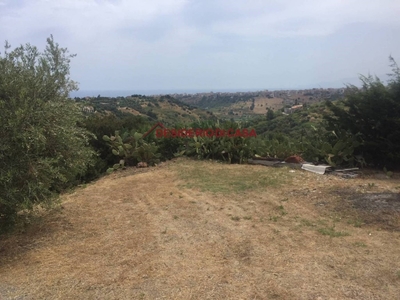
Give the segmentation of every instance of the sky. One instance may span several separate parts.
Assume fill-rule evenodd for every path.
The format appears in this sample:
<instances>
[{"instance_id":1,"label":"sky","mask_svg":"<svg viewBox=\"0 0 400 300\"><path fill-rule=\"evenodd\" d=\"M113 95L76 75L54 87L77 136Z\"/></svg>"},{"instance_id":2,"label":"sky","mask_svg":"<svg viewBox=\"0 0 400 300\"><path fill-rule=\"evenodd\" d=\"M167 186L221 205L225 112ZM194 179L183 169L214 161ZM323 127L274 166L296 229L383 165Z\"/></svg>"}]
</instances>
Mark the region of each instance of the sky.
<instances>
[{"instance_id":1,"label":"sky","mask_svg":"<svg viewBox=\"0 0 400 300\"><path fill-rule=\"evenodd\" d=\"M43 50L48 36L53 35L55 41L77 56L71 61L71 78L79 83L80 90L210 90L214 91L223 90L292 89L316 87L343 87L346 83L357 84L359 75L376 75L383 79L390 70L388 56L392 55L400 64L400 0L394 0L163 0L0 0L0 40L8 42L14 47L28 42Z\"/></svg>"}]
</instances>

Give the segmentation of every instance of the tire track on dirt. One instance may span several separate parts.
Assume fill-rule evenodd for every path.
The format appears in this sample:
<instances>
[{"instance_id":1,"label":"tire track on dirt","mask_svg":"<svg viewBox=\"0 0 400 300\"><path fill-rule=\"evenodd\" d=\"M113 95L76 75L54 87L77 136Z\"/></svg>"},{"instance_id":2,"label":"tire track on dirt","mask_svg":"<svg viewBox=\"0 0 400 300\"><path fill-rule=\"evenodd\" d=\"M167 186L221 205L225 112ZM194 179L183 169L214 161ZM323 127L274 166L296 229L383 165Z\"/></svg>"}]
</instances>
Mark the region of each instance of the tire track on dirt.
<instances>
[{"instance_id":1,"label":"tire track on dirt","mask_svg":"<svg viewBox=\"0 0 400 300\"><path fill-rule=\"evenodd\" d=\"M296 185L277 189L268 186L252 190L236 191L217 189L219 193L205 192L201 181L210 182L207 178L190 178L187 173L193 174L201 168L211 168L211 174L217 175L221 168L220 164L184 161L143 171L134 169L118 172L63 197L63 209L57 214L49 214L40 225L31 225L25 234L18 234L0 241L0 299L11 299L252 299L324 299L328 297L339 299L361 298L366 299L394 299L398 289L396 273L399 241L397 234L365 228L357 228L338 221L336 229L350 231L350 237L332 238L321 235L315 226L323 216L314 205L321 196L326 204L333 200L320 191L328 182L331 189L332 180L319 180L317 176L300 173ZM239 177L243 171L251 177L252 166L223 166ZM296 187L300 184L316 188ZM327 227L331 221L325 217ZM261 169L267 173L275 170Z\"/></svg>"},{"instance_id":2,"label":"tire track on dirt","mask_svg":"<svg viewBox=\"0 0 400 300\"><path fill-rule=\"evenodd\" d=\"M251 227L250 223L243 223L232 221L230 215L231 211L243 211L243 204L231 202L232 198L220 197L209 194L181 188L175 174L166 171L158 174L141 175L141 181L136 181L137 189L141 191L138 203L138 209L146 215L147 222L153 225L152 235L157 242L157 254L153 256L155 260L151 262L147 273L142 275L147 278L140 287L141 292L151 298L168 297L187 299L196 299L235 298L241 295L246 298L250 295L257 296L257 289L266 288L265 283L257 288L257 284L267 277L267 273L261 276L256 273L265 271L256 269L253 261L255 255L259 256L253 241L247 236L246 232ZM273 291L290 295L271 283L268 289L269 293ZM151 187L150 181L157 182L156 186Z\"/></svg>"}]
</instances>

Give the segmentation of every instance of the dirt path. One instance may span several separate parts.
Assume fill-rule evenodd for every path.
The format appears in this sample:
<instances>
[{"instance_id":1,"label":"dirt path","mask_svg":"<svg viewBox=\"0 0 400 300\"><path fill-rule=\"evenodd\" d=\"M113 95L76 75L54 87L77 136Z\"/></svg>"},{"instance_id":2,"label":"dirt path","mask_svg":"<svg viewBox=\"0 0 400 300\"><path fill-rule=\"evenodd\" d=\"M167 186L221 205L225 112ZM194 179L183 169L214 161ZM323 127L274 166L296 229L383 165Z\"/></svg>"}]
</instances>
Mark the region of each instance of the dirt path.
<instances>
[{"instance_id":1,"label":"dirt path","mask_svg":"<svg viewBox=\"0 0 400 300\"><path fill-rule=\"evenodd\" d=\"M339 200L335 195L325 194L334 185L340 187L367 183L364 179L350 182L335 178L331 179L299 171L293 175L291 187L274 187L238 193L217 193L184 187L187 182L179 175L183 168L192 162L184 161L124 177L113 175L63 197L63 208L60 212L47 216L42 223L31 226L26 233L7 237L0 241L0 299L395 299L400 293L400 234L370 226L356 227L347 222L332 219L331 210ZM322 226L329 228L332 220L336 232L347 231L349 236L335 237L325 236L316 230ZM255 166L228 166L232 171L241 173L249 171L274 172L274 169ZM219 165L200 163L205 167L218 171ZM396 183L387 183L384 189L395 188ZM301 188L312 182L314 190Z\"/></svg>"}]
</instances>

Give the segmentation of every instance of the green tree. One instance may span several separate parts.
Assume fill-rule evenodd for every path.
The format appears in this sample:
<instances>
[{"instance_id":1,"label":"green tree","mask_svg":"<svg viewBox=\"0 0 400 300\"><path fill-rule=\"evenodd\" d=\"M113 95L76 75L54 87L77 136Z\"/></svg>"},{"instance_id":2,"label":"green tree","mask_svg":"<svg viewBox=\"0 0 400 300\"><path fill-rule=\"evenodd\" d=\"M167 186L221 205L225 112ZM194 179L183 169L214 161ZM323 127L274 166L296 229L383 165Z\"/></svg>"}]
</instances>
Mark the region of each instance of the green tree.
<instances>
[{"instance_id":1,"label":"green tree","mask_svg":"<svg viewBox=\"0 0 400 300\"><path fill-rule=\"evenodd\" d=\"M274 111L272 109L268 108L267 107L267 112L266 116L267 120L271 120L274 119L275 115L274 116Z\"/></svg>"},{"instance_id":2,"label":"green tree","mask_svg":"<svg viewBox=\"0 0 400 300\"><path fill-rule=\"evenodd\" d=\"M145 117L137 116L127 113L128 114L121 113L122 117L119 117L113 114L105 114L103 115L98 113L96 114L92 114L85 119L82 125L84 127L95 135L90 141L90 144L97 153L98 155L93 166L89 167L84 178L82 179L90 181L98 177L107 171L108 166L118 163L120 159L117 156L113 155L107 142L103 140L103 135L111 135L115 133L115 131L120 131L121 135L128 131L128 132L132 131L145 132L152 125Z\"/></svg>"},{"instance_id":3,"label":"green tree","mask_svg":"<svg viewBox=\"0 0 400 300\"><path fill-rule=\"evenodd\" d=\"M362 76L361 78L363 85L361 89L353 86L349 86L349 92L346 100L337 104L327 101L327 105L331 112L325 118L328 122L327 130L345 130L354 135L358 135L362 138L363 143L355 149L355 154L363 155L366 162L377 167L400 167L400 70L393 58L390 57L392 72L390 82L386 86L379 78L370 76Z\"/></svg>"},{"instance_id":4,"label":"green tree","mask_svg":"<svg viewBox=\"0 0 400 300\"><path fill-rule=\"evenodd\" d=\"M10 45L6 42L4 54L0 54L0 208L0 228L12 224L19 210L24 209L32 209L35 204L50 202L62 190L70 185L80 175L84 174L94 154L88 144L90 133L76 124L83 118L81 111L77 104L68 98L70 92L77 89L77 84L69 78L70 60L74 55L70 55L66 48L60 48L51 35L47 40L46 49L42 53L34 46L27 44L10 51Z\"/></svg>"}]
</instances>

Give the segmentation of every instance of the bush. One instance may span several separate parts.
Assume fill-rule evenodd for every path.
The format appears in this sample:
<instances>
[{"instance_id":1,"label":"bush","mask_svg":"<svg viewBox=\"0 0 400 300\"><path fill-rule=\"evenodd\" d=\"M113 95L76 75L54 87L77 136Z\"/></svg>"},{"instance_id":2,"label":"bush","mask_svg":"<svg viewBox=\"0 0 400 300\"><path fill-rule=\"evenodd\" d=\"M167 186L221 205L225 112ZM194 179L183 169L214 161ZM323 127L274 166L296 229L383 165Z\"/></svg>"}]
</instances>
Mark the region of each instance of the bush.
<instances>
[{"instance_id":1,"label":"bush","mask_svg":"<svg viewBox=\"0 0 400 300\"><path fill-rule=\"evenodd\" d=\"M37 48L28 44L17 48L9 52L10 46L6 43L5 52L0 58L0 221L0 228L10 226L16 218L17 212L22 209L32 209L35 204L49 202L61 191L72 184L78 176L84 174L93 156L93 152L88 146L90 133L76 124L82 119L82 113L79 107L73 101L68 99L69 92L77 89L77 85L69 77L69 67L70 59L74 55L69 55L67 49L59 47L50 36L44 52L40 53Z\"/></svg>"},{"instance_id":2,"label":"bush","mask_svg":"<svg viewBox=\"0 0 400 300\"><path fill-rule=\"evenodd\" d=\"M243 163L256 154L260 154L263 147L262 141L254 137L243 137L239 136L233 137L223 136L225 137L218 137L214 136L210 137L204 136L195 136L192 138L187 138L184 149L179 153L189 156L193 156L199 159L213 159L222 160L231 163ZM227 130L231 129L235 132L242 129L239 123L229 122L211 124L207 122L203 122L194 127L206 129L209 128L214 130L218 129Z\"/></svg>"},{"instance_id":3,"label":"bush","mask_svg":"<svg viewBox=\"0 0 400 300\"><path fill-rule=\"evenodd\" d=\"M355 149L355 153L364 157L366 162L376 167L400 167L400 70L391 56L390 58L393 73L388 85L384 85L377 77L367 76L369 77L362 76L361 78L363 85L362 89L351 86L346 100L342 102L342 107L329 102L326 103L332 114L325 116L328 123L327 130L338 130L347 131L353 135L359 135L363 143Z\"/></svg>"},{"instance_id":4,"label":"bush","mask_svg":"<svg viewBox=\"0 0 400 300\"><path fill-rule=\"evenodd\" d=\"M120 158L119 158L111 153L109 144L103 140L103 136L114 134L115 131L120 131L122 135L126 132L139 131L146 126L149 126L149 122L141 116L134 116L130 114L123 114L122 117L118 117L112 114L103 115L99 114L93 114L85 119L82 125L84 127L96 136L89 141L91 145L98 154L94 165L89 168L83 180L89 181L101 176L101 174L105 173L109 166L113 165L119 162Z\"/></svg>"},{"instance_id":5,"label":"bush","mask_svg":"<svg viewBox=\"0 0 400 300\"><path fill-rule=\"evenodd\" d=\"M116 131L114 136L110 136L104 135L103 140L107 142L111 149L112 154L121 158L122 158L118 164L114 164L113 168L110 168L106 171L110 172L119 168L122 167L135 165L139 162L144 162L149 165L153 165L159 161L160 154L158 152L158 148L154 142L147 142L143 140L143 134L136 132L133 130L130 132L124 132L121 136L119 132L120 131Z\"/></svg>"}]
</instances>

